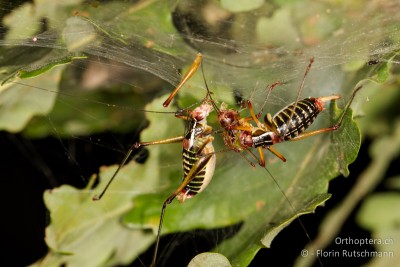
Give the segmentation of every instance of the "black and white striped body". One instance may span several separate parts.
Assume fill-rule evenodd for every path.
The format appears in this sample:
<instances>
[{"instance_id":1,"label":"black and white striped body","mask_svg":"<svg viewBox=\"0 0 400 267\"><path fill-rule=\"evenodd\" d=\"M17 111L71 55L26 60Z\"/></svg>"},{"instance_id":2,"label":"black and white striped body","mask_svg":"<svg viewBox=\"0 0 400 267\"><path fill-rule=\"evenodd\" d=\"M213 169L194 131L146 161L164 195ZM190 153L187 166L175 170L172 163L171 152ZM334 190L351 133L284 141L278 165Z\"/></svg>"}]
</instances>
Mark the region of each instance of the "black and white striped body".
<instances>
[{"instance_id":1,"label":"black and white striped body","mask_svg":"<svg viewBox=\"0 0 400 267\"><path fill-rule=\"evenodd\" d=\"M321 103L320 98L316 98L310 97L291 104L287 106L274 115L271 121L276 131L268 130L270 131L256 131L252 133L252 143L253 147L268 147L278 143L290 140L298 136L302 133L313 123L317 116L323 109L323 103Z\"/></svg>"},{"instance_id":2,"label":"black and white striped body","mask_svg":"<svg viewBox=\"0 0 400 267\"><path fill-rule=\"evenodd\" d=\"M202 138L197 138L193 146L187 149L185 147L183 150L183 165L184 175L187 176L191 169L194 165L199 159L201 157L208 154L214 154L211 159L209 163L205 166L197 173L193 179L185 188L185 192L188 198L193 196L199 193L206 188L210 181L213 175L215 167L215 158L214 149L211 143L207 144L200 152L199 149L203 142Z\"/></svg>"},{"instance_id":3,"label":"black and white striped body","mask_svg":"<svg viewBox=\"0 0 400 267\"><path fill-rule=\"evenodd\" d=\"M297 136L303 132L313 123L315 119L322 109L320 107L317 103L316 98L310 97L291 104L283 109L273 116L273 122L279 134L279 139L284 139L285 142Z\"/></svg>"},{"instance_id":4,"label":"black and white striped body","mask_svg":"<svg viewBox=\"0 0 400 267\"><path fill-rule=\"evenodd\" d=\"M191 198L205 189L212 179L214 173L216 160L215 151L212 142L213 138L211 135L212 128L207 125L206 117L198 122L194 118L188 122L187 131L185 134L185 138L183 142L183 149L182 153L183 159L183 166L184 178L190 176L190 172L196 170L193 178L177 196L178 201L182 202L187 198ZM202 165L198 168L194 168L196 164L206 157L210 157L206 164Z\"/></svg>"}]
</instances>

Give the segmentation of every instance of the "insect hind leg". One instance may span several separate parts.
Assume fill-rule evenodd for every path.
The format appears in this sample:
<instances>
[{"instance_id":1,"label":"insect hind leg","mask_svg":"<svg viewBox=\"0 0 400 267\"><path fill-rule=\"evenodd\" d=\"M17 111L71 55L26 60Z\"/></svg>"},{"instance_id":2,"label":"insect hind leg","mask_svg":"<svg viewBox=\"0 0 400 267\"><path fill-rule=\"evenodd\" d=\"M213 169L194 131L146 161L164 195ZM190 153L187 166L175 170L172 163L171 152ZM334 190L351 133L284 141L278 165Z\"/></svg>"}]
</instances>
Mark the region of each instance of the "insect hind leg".
<instances>
[{"instance_id":1,"label":"insect hind leg","mask_svg":"<svg viewBox=\"0 0 400 267\"><path fill-rule=\"evenodd\" d=\"M196 57L192 64L184 75L181 81L175 89L168 98L163 104L164 107L167 107L170 103L172 100L183 86L194 74L198 69L201 64L202 60L202 54L200 53L199 52L196 56Z\"/></svg>"}]
</instances>

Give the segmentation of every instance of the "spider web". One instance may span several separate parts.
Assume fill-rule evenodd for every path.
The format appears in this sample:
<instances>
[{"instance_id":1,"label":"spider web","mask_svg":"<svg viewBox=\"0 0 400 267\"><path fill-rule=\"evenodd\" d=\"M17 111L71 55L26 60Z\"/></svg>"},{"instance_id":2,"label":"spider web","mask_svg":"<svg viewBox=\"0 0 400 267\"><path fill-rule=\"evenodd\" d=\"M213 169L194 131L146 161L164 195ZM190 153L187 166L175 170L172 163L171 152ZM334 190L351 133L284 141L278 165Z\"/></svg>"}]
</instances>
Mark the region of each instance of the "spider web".
<instances>
[{"instance_id":1,"label":"spider web","mask_svg":"<svg viewBox=\"0 0 400 267\"><path fill-rule=\"evenodd\" d=\"M369 6L363 10L355 9L357 16L344 15L337 7L318 3L309 8L301 7L307 3L278 7L265 5L247 13L246 20L227 5L220 7L214 3L203 4L178 2L167 4L155 1L123 2L91 2L73 1L54 4L43 0L3 9L7 14L2 21L7 30L0 43L2 48L2 80L7 82L2 86L2 128L13 133L21 132L34 138L55 135L62 145L56 149L71 158L83 185L90 184L90 174L85 169L85 164L75 158L75 152L61 138L84 141L119 153L119 159L132 140L119 139L119 135L133 130L137 139L141 128L150 125L139 137L144 141L155 140L182 134L183 126L171 113L152 113L148 111L173 112L178 108L163 109L161 102L180 80L180 70L187 68L197 51L203 52L205 76L215 99L236 107L232 91L244 99L250 99L258 111L265 99L267 85L280 80L285 83L273 91L265 109L272 114L295 100L309 58L315 57L315 63L307 79L302 97L339 94L345 99L338 103L343 106L351 91L358 82L374 75L379 64L368 66L367 62L398 64L392 57L399 49L397 17L385 6ZM173 204L168 208L164 231L170 232L221 227L245 221L236 240L242 238L246 242L229 242L216 249L238 265L245 264L235 250L247 246L250 254L259 249L250 239L261 240L269 227L287 222L297 212L307 212L324 200L328 180L339 174L338 167L324 168L339 159L327 156L336 146L357 147L352 138L333 141L325 137L279 145L278 149L289 160L285 165L268 155L268 167L294 206L290 206L267 172L260 168L253 168L236 153L227 152L219 137L215 142L218 153L217 171L214 180L205 192L181 206ZM156 229L161 204L167 195L176 188L181 166L179 144L166 148L151 148L149 157L144 165L132 161L120 175L104 201L96 204L90 201L93 191L63 187L52 192L60 197L52 200L49 192L45 197L47 206L51 211L51 226L46 237L47 245L54 251L64 253L77 252L74 242L64 241L73 238L69 234L86 237L75 239L92 246L92 252L81 258L72 258L71 263L92 262L93 266L102 265L111 258L116 263L127 263L146 249L154 237L142 228ZM178 106L191 107L206 96L202 74L198 72L179 95ZM217 27L204 28L199 17L206 10L220 20ZM330 125L334 110L324 112L314 125L315 129ZM99 189L116 168L101 168ZM131 231L120 225L120 217L134 206L137 210L122 219L130 226L141 230ZM114 132L110 141L88 136L105 132ZM46 170L47 163L31 159L31 164ZM345 135L351 136L352 129L344 128ZM209 121L216 127L214 114ZM388 11L392 16L376 15ZM125 252L120 247L129 247L130 253ZM139 224L136 213L142 212ZM117 159L106 164L119 164ZM345 174L346 166L339 168ZM317 197L308 197L312 191ZM279 209L287 209L282 215Z\"/></svg>"}]
</instances>

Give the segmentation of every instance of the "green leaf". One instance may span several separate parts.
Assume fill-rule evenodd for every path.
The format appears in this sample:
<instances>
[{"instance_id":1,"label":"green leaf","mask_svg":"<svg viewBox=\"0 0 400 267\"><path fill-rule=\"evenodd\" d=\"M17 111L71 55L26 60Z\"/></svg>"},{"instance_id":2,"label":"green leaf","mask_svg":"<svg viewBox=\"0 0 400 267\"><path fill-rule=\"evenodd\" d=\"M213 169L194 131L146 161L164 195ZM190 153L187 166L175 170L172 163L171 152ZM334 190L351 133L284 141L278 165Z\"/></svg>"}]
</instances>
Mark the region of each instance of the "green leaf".
<instances>
[{"instance_id":1,"label":"green leaf","mask_svg":"<svg viewBox=\"0 0 400 267\"><path fill-rule=\"evenodd\" d=\"M46 16L48 27L55 26L56 20L68 18L65 12L66 7L79 3L81 1L72 0L50 5L45 1L37 1L34 3L26 3L22 5L14 10L4 18L4 24L8 29L4 43L5 45L0 48L2 59L0 63L0 79L3 85L10 80L18 78L25 79L41 75L57 66L71 63L75 59L85 58L83 55L74 54L60 48L62 45L59 39L59 32L56 31L61 29L59 25L46 32L39 34L41 25L39 22Z\"/></svg>"},{"instance_id":2,"label":"green leaf","mask_svg":"<svg viewBox=\"0 0 400 267\"><path fill-rule=\"evenodd\" d=\"M361 135L360 131L357 126L353 120L353 114L351 110L345 114L344 123L348 123L344 130L340 128L341 134L334 134L332 137L334 143L341 144L348 144L345 146L336 145L334 148L335 153L331 154L331 156L327 157L327 161L326 164L328 164L330 168L338 170L345 177L349 175L348 167L357 157L361 144ZM333 111L337 120L341 116L343 111L338 108L335 103L335 105L331 105L332 113ZM346 143L350 140L355 141L353 142Z\"/></svg>"},{"instance_id":3,"label":"green leaf","mask_svg":"<svg viewBox=\"0 0 400 267\"><path fill-rule=\"evenodd\" d=\"M189 262L188 267L200 267L204 266L215 267L230 267L231 265L228 260L227 258L220 254L216 253L201 253L195 257Z\"/></svg>"},{"instance_id":4,"label":"green leaf","mask_svg":"<svg viewBox=\"0 0 400 267\"><path fill-rule=\"evenodd\" d=\"M0 86L0 129L12 132L20 132L34 116L42 114L47 114L52 108L54 104L59 81L61 77L62 68L59 67L52 70L45 76L30 80L25 83L15 82ZM52 88L54 93L50 93L44 90L39 90L36 88Z\"/></svg>"},{"instance_id":5,"label":"green leaf","mask_svg":"<svg viewBox=\"0 0 400 267\"><path fill-rule=\"evenodd\" d=\"M371 240L376 250L379 254L371 260L369 266L393 266L397 264L396 253L400 249L400 245L395 241L400 239L400 231L398 226L400 219L399 213L397 208L400 203L400 194L396 192L390 192L386 193L380 193L371 195L365 200L357 214L357 220L360 226L371 231Z\"/></svg>"},{"instance_id":6,"label":"green leaf","mask_svg":"<svg viewBox=\"0 0 400 267\"><path fill-rule=\"evenodd\" d=\"M278 46L285 44L285 46L290 47L294 49L300 45L296 42L292 42L298 37L298 33L294 27L293 23L285 23L291 20L291 15L290 10L286 9L280 9L275 12L273 17L269 18L265 17L261 18L257 21L257 39L260 41ZM275 34L264 34L267 32L272 33L277 33Z\"/></svg>"},{"instance_id":7,"label":"green leaf","mask_svg":"<svg viewBox=\"0 0 400 267\"><path fill-rule=\"evenodd\" d=\"M304 210L301 211L299 210L296 215L276 227L271 229L271 231L266 234L262 239L261 242L264 246L268 248L271 247L271 244L273 240L279 233L282 230L287 226L294 220L298 218L298 216L310 213L314 213L317 207L322 205L332 196L329 194L321 194L323 195L316 196L310 203L306 204Z\"/></svg>"},{"instance_id":8,"label":"green leaf","mask_svg":"<svg viewBox=\"0 0 400 267\"><path fill-rule=\"evenodd\" d=\"M21 39L21 36L30 36L32 37L39 32L43 26L43 24L39 22L44 18L46 18L48 26L52 28L59 26L60 22L67 18L70 15L68 11L70 7L81 3L81 0L71 0L52 2L44 0L38 0L24 3L14 10L4 18L4 26L8 27L6 38L9 40L14 40Z\"/></svg>"},{"instance_id":9,"label":"green leaf","mask_svg":"<svg viewBox=\"0 0 400 267\"><path fill-rule=\"evenodd\" d=\"M394 55L390 55L390 53L386 62L377 63L379 64L379 65L376 70L376 74L371 78L372 80L378 83L383 83L387 81L390 76L390 72L392 68L393 70L393 64L396 64L399 53L398 51L393 51L392 54Z\"/></svg>"},{"instance_id":10,"label":"green leaf","mask_svg":"<svg viewBox=\"0 0 400 267\"><path fill-rule=\"evenodd\" d=\"M0 128L19 133L23 129L25 134L34 137L41 137L56 133L58 136L87 135L109 130L116 132L125 132L142 126L144 120L141 109L153 96L152 90L171 87L152 76L151 72L175 84L178 76L175 68L176 60L163 54L158 54L131 40L127 41L121 37L132 38L131 21L113 18L119 24L111 23L119 29L129 29L130 35L116 35L110 28L106 30L94 21L76 16L69 18L65 14L59 18L65 18L66 26L61 23L45 32L35 35L36 41L32 39L32 34L27 34L26 39L12 40L6 42L7 46L1 46L2 59L0 63L0 80L4 83L15 82L1 87L3 106L3 115L1 115ZM160 20L160 26L170 15L167 5L147 5L131 6L136 13L144 12L151 13ZM136 21L139 15L129 16L125 13L126 3L109 3L118 7L111 10L119 10L120 14ZM109 15L109 8L100 10L96 15ZM173 28L170 23L156 29L159 31ZM58 66L58 78L49 71ZM21 97L19 91L29 89L29 93ZM33 99L35 105L27 104L23 99ZM123 77L111 77L117 72L124 72ZM23 17L18 8L12 16ZM129 74L126 66L133 66L146 71L129 68ZM2 90L14 86L21 90ZM10 27L19 28L19 24L10 24ZM148 84L150 79L154 81L153 88ZM71 117L71 108L75 110L73 119ZM67 68L61 65L75 63ZM9 112L20 109L21 111L10 114ZM37 8L41 8L45 5L41 2ZM94 89L93 81L98 83ZM63 92L57 96L58 89ZM64 6L60 4L60 13ZM155 10L164 12L155 14ZM85 9L89 6L78 6ZM158 60L159 64L152 64ZM54 104L56 96L58 101ZM12 45L11 49L6 47ZM22 100L19 104L18 99Z\"/></svg>"},{"instance_id":11,"label":"green leaf","mask_svg":"<svg viewBox=\"0 0 400 267\"><path fill-rule=\"evenodd\" d=\"M94 192L90 190L79 190L66 185L56 189L48 191L44 194L45 203L51 214L51 223L46 229L46 242L50 249L49 253L39 264L48 266L53 265L57 266L64 264L79 266L102 266L106 264L128 264L148 247L154 239L153 235L139 230L135 231L130 230L120 224L120 216L132 207L131 199L136 193L132 190L125 190L129 188L147 188L150 182L139 178L134 180L121 174L113 185L113 189L117 194L106 195L102 200L95 203L92 199ZM112 167L102 170L99 188L103 187L116 168ZM126 165L126 168L133 167L138 170L142 169L136 164ZM129 250L124 249L129 246Z\"/></svg>"},{"instance_id":12,"label":"green leaf","mask_svg":"<svg viewBox=\"0 0 400 267\"><path fill-rule=\"evenodd\" d=\"M95 30L94 23L82 17L71 17L66 20L66 25L63 31L63 39L66 45L67 50L72 52L73 51L80 51L84 50L87 46L93 46L94 44L98 44L101 40L97 35Z\"/></svg>"},{"instance_id":13,"label":"green leaf","mask_svg":"<svg viewBox=\"0 0 400 267\"><path fill-rule=\"evenodd\" d=\"M400 204L400 194L393 192L391 193L385 193L375 194L367 198L363 203L359 211L357 218L358 223L364 228L371 231L375 231L383 229L393 228L397 228L398 224L400 220L400 214L397 208Z\"/></svg>"},{"instance_id":14,"label":"green leaf","mask_svg":"<svg viewBox=\"0 0 400 267\"><path fill-rule=\"evenodd\" d=\"M22 69L18 71L16 77L23 79L31 78L43 74L48 71L55 67L71 63L74 59L82 59L87 57L85 56L69 56L64 58L60 58L55 61L39 67L40 68L27 70Z\"/></svg>"},{"instance_id":15,"label":"green leaf","mask_svg":"<svg viewBox=\"0 0 400 267\"><path fill-rule=\"evenodd\" d=\"M232 12L243 12L252 10L258 8L262 6L264 2L263 0L252 0L244 2L240 1L225 0L221 0L221 6L227 10L228 10Z\"/></svg>"},{"instance_id":16,"label":"green leaf","mask_svg":"<svg viewBox=\"0 0 400 267\"><path fill-rule=\"evenodd\" d=\"M0 75L1 85L19 78L24 79L35 77L43 74L55 67L71 63L75 59L87 58L82 55L76 55L63 51L35 46L26 46L22 45L17 45L7 49L1 49L3 59L0 64Z\"/></svg>"}]
</instances>

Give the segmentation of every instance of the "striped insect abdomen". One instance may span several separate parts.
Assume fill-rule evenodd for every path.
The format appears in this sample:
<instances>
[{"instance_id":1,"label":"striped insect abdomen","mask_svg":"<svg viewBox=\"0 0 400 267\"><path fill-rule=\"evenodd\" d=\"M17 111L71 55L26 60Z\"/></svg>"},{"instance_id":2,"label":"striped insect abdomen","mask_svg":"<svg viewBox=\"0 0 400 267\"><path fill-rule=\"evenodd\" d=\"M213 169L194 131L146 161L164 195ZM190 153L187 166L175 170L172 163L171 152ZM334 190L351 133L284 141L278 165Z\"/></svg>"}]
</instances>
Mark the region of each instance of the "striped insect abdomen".
<instances>
[{"instance_id":1,"label":"striped insect abdomen","mask_svg":"<svg viewBox=\"0 0 400 267\"><path fill-rule=\"evenodd\" d=\"M285 141L289 140L297 136L306 130L313 122L319 113L320 113L321 109L317 104L316 98L311 97L298 101L296 107L294 102L280 111L273 117L273 121L278 131L280 138L284 138Z\"/></svg>"},{"instance_id":2,"label":"striped insect abdomen","mask_svg":"<svg viewBox=\"0 0 400 267\"><path fill-rule=\"evenodd\" d=\"M196 161L198 161L198 158L195 151L191 150L184 149L183 152L183 163L184 177L186 177L192 168ZM189 192L190 195L194 195L198 193L200 190L204 181L205 171L203 168L184 189Z\"/></svg>"},{"instance_id":3,"label":"striped insect abdomen","mask_svg":"<svg viewBox=\"0 0 400 267\"><path fill-rule=\"evenodd\" d=\"M188 198L189 198L199 193L206 188L210 181L213 175L215 167L215 152L212 144L210 143L206 144L200 152L200 147L201 147L206 138L200 138L202 137L196 139L196 141L194 145L188 148L183 148L183 165L184 177L186 177L192 169L195 164L199 161L200 157L204 157L212 155L211 158L205 166L199 170L190 182L184 189L186 193Z\"/></svg>"}]
</instances>

